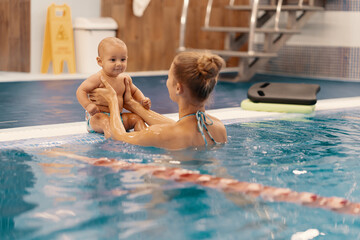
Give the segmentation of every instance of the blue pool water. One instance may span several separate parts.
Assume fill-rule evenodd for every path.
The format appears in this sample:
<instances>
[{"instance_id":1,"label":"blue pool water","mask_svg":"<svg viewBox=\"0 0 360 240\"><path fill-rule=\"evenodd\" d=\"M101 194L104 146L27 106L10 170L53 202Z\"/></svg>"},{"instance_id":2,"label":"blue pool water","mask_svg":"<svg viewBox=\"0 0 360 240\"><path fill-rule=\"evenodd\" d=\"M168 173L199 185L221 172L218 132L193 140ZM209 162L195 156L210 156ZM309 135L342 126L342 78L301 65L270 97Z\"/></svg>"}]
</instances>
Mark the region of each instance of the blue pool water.
<instances>
[{"instance_id":1,"label":"blue pool water","mask_svg":"<svg viewBox=\"0 0 360 240\"><path fill-rule=\"evenodd\" d=\"M238 194L230 194L190 183L180 183L124 170L117 172L107 168L93 166L65 157L52 158L42 154L44 150L57 149L91 157L107 157L132 162L196 170L202 173L278 187L286 187L296 191L312 192L324 196L334 196L343 197L354 202L360 202L359 184L360 180L360 117L359 108L336 112L318 112L312 115L294 115L278 120L234 123L226 126L229 136L229 143L221 147L208 150L171 152L162 149L139 147L104 139L100 135L88 134L68 140L68 144L61 144L61 138L36 140L29 140L3 146L0 155L0 239L273 239L289 239L296 233L316 228L320 233L315 239L360 239L360 217L341 214L322 209L312 208L288 203L268 202ZM304 174L295 174L296 170Z\"/></svg>"},{"instance_id":2,"label":"blue pool water","mask_svg":"<svg viewBox=\"0 0 360 240\"><path fill-rule=\"evenodd\" d=\"M83 79L78 80L20 82L0 83L0 122L0 129L28 126L63 123L78 122L84 120L84 111L78 102L75 95L76 90L83 80ZM359 96L360 88L360 82L329 81L303 78L274 76L258 74L250 82L240 83L233 83L219 82L215 89L212 100L208 105L208 109L214 109L240 106L241 101L247 98L247 91L250 86L257 82L278 82L301 83L319 84L321 89L317 96L319 99L323 99ZM152 100L152 109L160 113L170 113L177 112L177 106L169 98L165 83L168 76L157 76L153 77L133 77L134 82L143 92L147 96Z\"/></svg>"}]
</instances>

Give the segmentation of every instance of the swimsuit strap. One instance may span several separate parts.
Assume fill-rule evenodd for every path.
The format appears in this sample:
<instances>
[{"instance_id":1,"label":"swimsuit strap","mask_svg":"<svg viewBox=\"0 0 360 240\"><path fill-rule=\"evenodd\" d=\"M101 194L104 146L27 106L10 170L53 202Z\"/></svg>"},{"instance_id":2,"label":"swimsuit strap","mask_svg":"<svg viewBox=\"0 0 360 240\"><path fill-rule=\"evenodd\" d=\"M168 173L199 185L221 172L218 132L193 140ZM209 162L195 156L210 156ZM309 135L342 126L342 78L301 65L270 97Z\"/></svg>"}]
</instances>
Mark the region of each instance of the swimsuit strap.
<instances>
[{"instance_id":1,"label":"swimsuit strap","mask_svg":"<svg viewBox=\"0 0 360 240\"><path fill-rule=\"evenodd\" d=\"M201 133L206 145L207 145L207 142L206 137L204 133L204 128L207 133L212 141L216 144L217 143L212 136L208 130L207 125L212 125L213 123L213 122L205 113L201 111L197 111L196 113L189 114L184 116L177 121L179 121L186 117L187 117L195 115L197 120L198 129L200 133Z\"/></svg>"}]
</instances>

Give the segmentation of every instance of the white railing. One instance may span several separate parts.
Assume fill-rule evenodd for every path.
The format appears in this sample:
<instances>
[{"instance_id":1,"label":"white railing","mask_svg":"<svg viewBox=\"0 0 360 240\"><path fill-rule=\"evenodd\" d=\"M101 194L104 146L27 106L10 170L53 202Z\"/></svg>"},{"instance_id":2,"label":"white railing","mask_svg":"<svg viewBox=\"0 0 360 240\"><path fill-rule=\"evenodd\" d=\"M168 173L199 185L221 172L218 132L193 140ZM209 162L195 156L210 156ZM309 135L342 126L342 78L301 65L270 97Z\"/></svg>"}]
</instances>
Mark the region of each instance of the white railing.
<instances>
[{"instance_id":1,"label":"white railing","mask_svg":"<svg viewBox=\"0 0 360 240\"><path fill-rule=\"evenodd\" d=\"M210 22L210 18L212 9L213 0L208 0L208 4L207 5L205 19L205 24L204 22L205 27L209 27Z\"/></svg>"},{"instance_id":2,"label":"white railing","mask_svg":"<svg viewBox=\"0 0 360 240\"><path fill-rule=\"evenodd\" d=\"M248 54L254 54L255 31L256 27L258 10L259 0L253 0L252 7L251 17L250 21L249 42ZM183 6L181 18L180 31L180 35L179 50L181 51L186 49L185 44L186 25L187 19L187 15L189 3L189 0L183 0ZM205 27L209 27L210 25L210 20L213 2L213 0L208 0L206 11L205 19L204 23ZM235 1L235 0L230 0L228 5L233 6Z\"/></svg>"},{"instance_id":3,"label":"white railing","mask_svg":"<svg viewBox=\"0 0 360 240\"><path fill-rule=\"evenodd\" d=\"M257 26L257 20L258 14L259 0L252 0L252 6L251 13L249 30L248 51L249 55L254 54L255 35L255 31ZM179 50L182 51L186 49L185 44L186 26L188 9L190 0L183 0L183 5L181 17L180 29L180 33ZM276 11L274 27L277 32L279 30L280 16L281 16L283 0L278 0ZM211 13L213 4L213 0L208 0L205 17L204 26L209 28L210 24ZM229 0L229 5L234 6L236 0ZM298 4L299 8L303 6L303 0L299 0Z\"/></svg>"},{"instance_id":4,"label":"white railing","mask_svg":"<svg viewBox=\"0 0 360 240\"><path fill-rule=\"evenodd\" d=\"M252 8L250 20L250 24L248 46L248 51L249 55L253 55L254 54L255 36L255 32L257 25L257 20L258 10L259 0L253 0L252 3Z\"/></svg>"},{"instance_id":5,"label":"white railing","mask_svg":"<svg viewBox=\"0 0 360 240\"><path fill-rule=\"evenodd\" d=\"M278 31L279 30L279 26L281 11L282 4L283 0L278 0L277 9L276 7L275 23L275 31Z\"/></svg>"},{"instance_id":6,"label":"white railing","mask_svg":"<svg viewBox=\"0 0 360 240\"><path fill-rule=\"evenodd\" d=\"M183 0L183 6L181 18L180 23L180 32L179 49L177 50L182 51L183 51L186 49L185 46L185 36L186 30L187 14L188 10L189 0Z\"/></svg>"}]
</instances>

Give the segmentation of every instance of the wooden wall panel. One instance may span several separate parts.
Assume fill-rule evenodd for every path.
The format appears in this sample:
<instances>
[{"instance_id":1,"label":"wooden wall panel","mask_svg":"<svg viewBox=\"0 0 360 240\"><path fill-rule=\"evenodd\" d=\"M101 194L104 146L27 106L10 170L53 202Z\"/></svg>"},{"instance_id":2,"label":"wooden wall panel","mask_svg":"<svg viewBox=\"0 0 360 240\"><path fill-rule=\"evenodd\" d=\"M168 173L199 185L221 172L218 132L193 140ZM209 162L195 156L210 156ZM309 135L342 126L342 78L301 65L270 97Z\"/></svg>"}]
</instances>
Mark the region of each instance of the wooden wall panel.
<instances>
[{"instance_id":1,"label":"wooden wall panel","mask_svg":"<svg viewBox=\"0 0 360 240\"><path fill-rule=\"evenodd\" d=\"M30 72L30 0L0 0L0 5L0 71L7 71Z\"/></svg>"},{"instance_id":2,"label":"wooden wall panel","mask_svg":"<svg viewBox=\"0 0 360 240\"><path fill-rule=\"evenodd\" d=\"M105 17L111 17L115 19L119 26L117 36L127 44L129 51L128 71L163 70L168 69L179 45L180 18L183 4L183 0L151 0L151 1L143 16L139 18L133 15L132 6L132 0L102 0L101 11L101 15ZM224 44L225 34L221 33L212 33L200 31L204 23L207 0L190 0L185 46L193 48L223 49ZM214 0L214 3L211 20L211 25L216 26L247 26L248 22L249 14L245 12L235 12L227 10L223 7L229 3L229 0ZM246 4L249 0L236 0L237 4Z\"/></svg>"}]
</instances>

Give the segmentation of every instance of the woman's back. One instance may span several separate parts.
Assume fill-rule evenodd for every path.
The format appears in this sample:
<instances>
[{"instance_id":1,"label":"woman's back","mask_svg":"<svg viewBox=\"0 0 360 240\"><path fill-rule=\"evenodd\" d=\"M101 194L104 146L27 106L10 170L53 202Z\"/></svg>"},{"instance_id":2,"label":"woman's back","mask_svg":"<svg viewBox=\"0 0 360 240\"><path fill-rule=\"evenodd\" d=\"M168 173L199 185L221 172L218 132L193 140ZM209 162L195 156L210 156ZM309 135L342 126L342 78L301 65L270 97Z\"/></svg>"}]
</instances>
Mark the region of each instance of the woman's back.
<instances>
[{"instance_id":1,"label":"woman's back","mask_svg":"<svg viewBox=\"0 0 360 240\"><path fill-rule=\"evenodd\" d=\"M181 119L175 124L176 128L176 132L181 136L181 145L186 148L189 147L194 147L210 145L226 143L227 141L227 136L226 129L222 122L218 119L214 117L209 115L205 115L206 119L202 123L196 115L191 115Z\"/></svg>"}]
</instances>

